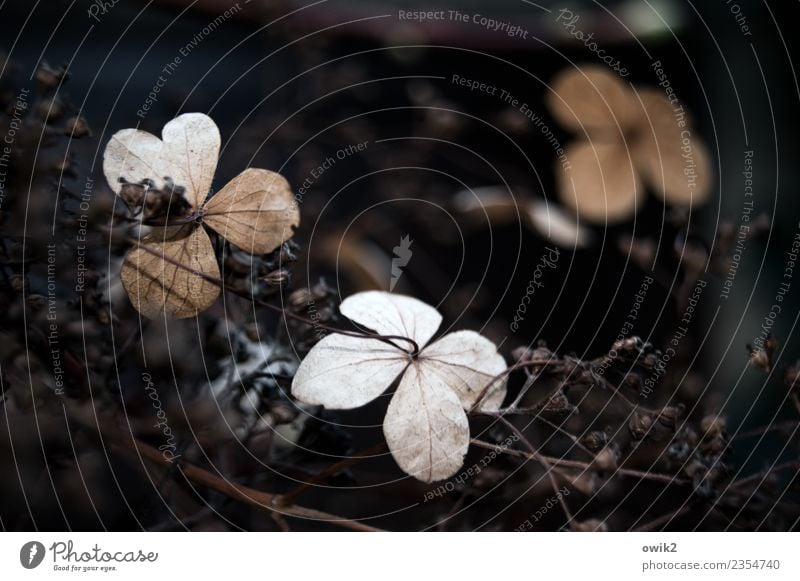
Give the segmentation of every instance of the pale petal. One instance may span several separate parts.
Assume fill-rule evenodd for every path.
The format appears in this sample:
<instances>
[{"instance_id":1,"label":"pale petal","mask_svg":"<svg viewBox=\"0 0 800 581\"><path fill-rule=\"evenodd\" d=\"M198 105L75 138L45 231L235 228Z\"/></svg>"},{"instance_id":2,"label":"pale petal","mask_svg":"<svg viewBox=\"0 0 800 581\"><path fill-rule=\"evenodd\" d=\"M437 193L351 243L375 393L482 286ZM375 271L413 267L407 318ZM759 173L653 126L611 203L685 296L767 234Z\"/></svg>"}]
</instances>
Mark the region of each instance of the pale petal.
<instances>
[{"instance_id":1,"label":"pale petal","mask_svg":"<svg viewBox=\"0 0 800 581\"><path fill-rule=\"evenodd\" d=\"M288 183L284 177L277 173L263 169L251 168L244 171L225 186L206 203L203 210L204 222L227 240L249 253L261 254L273 251L294 234L293 228L299 225L299 209Z\"/></svg>"},{"instance_id":2,"label":"pale petal","mask_svg":"<svg viewBox=\"0 0 800 581\"><path fill-rule=\"evenodd\" d=\"M427 376L434 375L457 394L465 410L471 409L479 397L484 396L479 409L487 411L498 410L506 396L506 376L497 379L488 387L492 380L507 369L506 361L497 351L495 344L478 333L471 331L458 331L449 334L438 340L425 349L419 356L419 363Z\"/></svg>"},{"instance_id":3,"label":"pale petal","mask_svg":"<svg viewBox=\"0 0 800 581\"><path fill-rule=\"evenodd\" d=\"M352 295L341 303L340 310L349 319L382 335L394 335L412 338L421 349L430 340L441 324L442 317L436 309L414 298L381 291L367 291ZM403 343L397 343L404 349L409 346Z\"/></svg>"},{"instance_id":4,"label":"pale petal","mask_svg":"<svg viewBox=\"0 0 800 581\"><path fill-rule=\"evenodd\" d=\"M354 337L338 334L332 334L325 337L313 347L301 363L293 379L291 390L293 396L301 401L331 409L350 409L363 406L381 395L398 376L409 362L409 358L397 349L376 339Z\"/></svg>"},{"instance_id":5,"label":"pale petal","mask_svg":"<svg viewBox=\"0 0 800 581\"><path fill-rule=\"evenodd\" d=\"M528 206L528 216L531 224L538 234L559 246L570 248L582 248L588 246L592 240L592 233L583 226L578 224L573 214L565 212L560 206L554 203L547 203L540 199L535 199Z\"/></svg>"},{"instance_id":6,"label":"pale petal","mask_svg":"<svg viewBox=\"0 0 800 581\"><path fill-rule=\"evenodd\" d=\"M631 107L635 100L631 91L621 79L603 67L590 65L575 69L563 70L551 83L551 91L547 96L547 104L554 117L565 127L579 133L600 131L619 134L629 128L636 119Z\"/></svg>"},{"instance_id":7,"label":"pale petal","mask_svg":"<svg viewBox=\"0 0 800 581\"><path fill-rule=\"evenodd\" d=\"M188 226L158 230L142 238L138 247L130 251L123 262L120 277L124 287L134 307L147 318L154 318L163 314L177 318L193 317L213 304L220 292L219 287L206 279L201 274L219 278L219 269L208 234L202 228L193 224ZM185 265L189 269L178 266L175 262Z\"/></svg>"},{"instance_id":8,"label":"pale petal","mask_svg":"<svg viewBox=\"0 0 800 581\"><path fill-rule=\"evenodd\" d=\"M625 143L615 141L610 143L594 142L579 142L571 145L566 149L571 168L565 169L557 163L556 171L559 187L559 196L563 203L575 211L580 222L609 223L619 222L631 217L642 204L644 191L633 166L633 162L625 147Z\"/></svg>"},{"instance_id":9,"label":"pale petal","mask_svg":"<svg viewBox=\"0 0 800 581\"><path fill-rule=\"evenodd\" d=\"M445 479L456 473L463 464L463 460L468 448L470 437L467 417L455 392L442 379L438 374L426 371L424 363L415 362L406 371L389 405L383 427L385 437L391 453L402 470L422 481L429 482Z\"/></svg>"},{"instance_id":10,"label":"pale petal","mask_svg":"<svg viewBox=\"0 0 800 581\"><path fill-rule=\"evenodd\" d=\"M165 187L165 178L170 178L174 184L185 188L185 197L194 208L199 207L205 199L211 186L218 159L220 144L220 135L216 124L208 116L197 113L187 113L179 116L165 125L162 132L163 140L147 132L134 129L124 129L114 134L105 149L103 159L103 170L109 185L116 194L120 192L122 180L136 184L148 178L159 188Z\"/></svg>"},{"instance_id":11,"label":"pale petal","mask_svg":"<svg viewBox=\"0 0 800 581\"><path fill-rule=\"evenodd\" d=\"M711 191L712 175L712 166L709 154L704 144L687 125L681 126L670 103L660 93L653 91L641 91L640 95L645 112L634 149L637 166L643 178L653 191L668 203L691 205L698 205L706 201Z\"/></svg>"}]
</instances>

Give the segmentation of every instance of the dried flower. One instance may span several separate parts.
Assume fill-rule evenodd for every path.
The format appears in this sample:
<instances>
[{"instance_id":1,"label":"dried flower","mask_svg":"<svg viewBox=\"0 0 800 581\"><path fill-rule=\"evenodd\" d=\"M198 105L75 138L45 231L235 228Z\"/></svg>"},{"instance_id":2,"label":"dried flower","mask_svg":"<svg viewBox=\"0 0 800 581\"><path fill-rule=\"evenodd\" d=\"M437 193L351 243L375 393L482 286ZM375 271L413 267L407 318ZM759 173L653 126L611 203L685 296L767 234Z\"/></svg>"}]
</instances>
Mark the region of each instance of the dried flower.
<instances>
[{"instance_id":1,"label":"dried flower","mask_svg":"<svg viewBox=\"0 0 800 581\"><path fill-rule=\"evenodd\" d=\"M664 200L673 204L696 205L705 201L710 192L711 159L700 139L687 137L688 123L684 116L679 120L669 101L656 89L631 90L618 78L602 67L587 66L580 69L565 70L553 81L548 103L553 115L567 128L586 135L586 139L567 146L567 155L570 165L569 169L558 166L559 193L563 203L576 210L579 218L599 223L622 221L630 217L642 203L644 194L643 181Z\"/></svg>"},{"instance_id":2,"label":"dried flower","mask_svg":"<svg viewBox=\"0 0 800 581\"><path fill-rule=\"evenodd\" d=\"M111 188L126 201L139 202L139 192L130 184L153 184L147 189L172 193L180 190L191 210L190 220L180 225L166 225L144 236L137 247L125 257L121 273L123 285L136 309L149 318L164 314L179 318L191 317L209 307L219 294L219 287L208 278L219 278L219 269L211 241L202 224L206 225L235 245L252 254L271 252L293 235L293 228L299 224L299 212L288 183L281 175L267 170L249 168L232 180L212 197L207 200L219 154L220 134L214 121L202 114L192 113L179 116L165 125L162 139L138 129L125 129L116 133L106 146L103 169Z\"/></svg>"},{"instance_id":3,"label":"dried flower","mask_svg":"<svg viewBox=\"0 0 800 581\"><path fill-rule=\"evenodd\" d=\"M330 409L351 409L363 406L378 397L400 376L400 383L390 402L384 422L384 434L391 452L400 467L407 473L427 483L451 477L462 465L470 440L466 411L478 404L483 411L497 410L506 396L505 377L491 381L506 369L506 363L492 342L472 331L455 331L426 346L441 324L442 317L434 308L414 298L380 291L368 291L349 296L340 306L341 313L355 322L384 335L407 337L415 341L421 351L416 354L370 337L355 337L337 333L326 336L310 351L299 367L292 383L292 393L298 400Z\"/></svg>"}]
</instances>

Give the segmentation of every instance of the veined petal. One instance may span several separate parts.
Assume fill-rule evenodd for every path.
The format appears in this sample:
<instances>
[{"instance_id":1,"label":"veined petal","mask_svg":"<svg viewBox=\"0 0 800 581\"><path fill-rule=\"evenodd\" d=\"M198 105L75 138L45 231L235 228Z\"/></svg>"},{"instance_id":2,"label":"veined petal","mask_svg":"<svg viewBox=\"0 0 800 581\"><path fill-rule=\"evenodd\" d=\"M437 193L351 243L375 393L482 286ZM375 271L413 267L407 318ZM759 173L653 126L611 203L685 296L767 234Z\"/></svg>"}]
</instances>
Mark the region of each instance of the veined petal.
<instances>
[{"instance_id":1,"label":"veined petal","mask_svg":"<svg viewBox=\"0 0 800 581\"><path fill-rule=\"evenodd\" d=\"M220 292L220 288L201 275L219 278L219 269L209 236L202 227L191 225L167 228L155 231L142 238L139 246L128 253L123 262L120 277L124 287L135 308L146 317L153 318L163 314L177 318L193 317L213 304Z\"/></svg>"},{"instance_id":2,"label":"veined petal","mask_svg":"<svg viewBox=\"0 0 800 581\"><path fill-rule=\"evenodd\" d=\"M564 204L574 210L580 223L587 221L594 223L618 223L631 217L643 203L644 191L634 167L634 163L626 148L625 142L594 142L584 141L571 144L567 148L567 156L570 162L570 169L564 169L559 163L556 167L560 198Z\"/></svg>"},{"instance_id":3,"label":"veined petal","mask_svg":"<svg viewBox=\"0 0 800 581\"><path fill-rule=\"evenodd\" d=\"M427 376L434 375L456 393L464 409L470 410L481 396L480 409L490 411L500 409L506 394L506 376L499 378L490 385L491 380L507 369L506 361L497 351L495 344L478 333L471 331L458 331L449 334L430 345L419 355L419 362Z\"/></svg>"},{"instance_id":4,"label":"veined petal","mask_svg":"<svg viewBox=\"0 0 800 581\"><path fill-rule=\"evenodd\" d=\"M454 391L438 374L427 371L424 363L414 362L405 372L387 410L383 428L389 449L402 470L420 480L430 482L445 479L456 473L462 465L470 441L468 420L459 400Z\"/></svg>"},{"instance_id":5,"label":"veined petal","mask_svg":"<svg viewBox=\"0 0 800 581\"><path fill-rule=\"evenodd\" d=\"M698 206L706 201L711 193L712 177L712 167L710 155L701 139L689 131L678 123L672 106L661 94L653 90L642 90L639 95L645 110L637 138L633 147L633 154L642 177L655 193L668 203Z\"/></svg>"},{"instance_id":6,"label":"veined petal","mask_svg":"<svg viewBox=\"0 0 800 581\"><path fill-rule=\"evenodd\" d=\"M350 296L341 303L340 310L349 319L382 335L394 335L412 338L421 350L428 342L438 329L443 318L436 309L415 298L381 291L366 291ZM408 345L400 345L404 348Z\"/></svg>"},{"instance_id":7,"label":"veined petal","mask_svg":"<svg viewBox=\"0 0 800 581\"><path fill-rule=\"evenodd\" d=\"M350 409L363 406L381 395L398 376L409 362L409 358L399 350L376 339L355 337L339 334L332 334L325 337L313 347L301 363L293 379L291 390L293 396L303 402L315 405L322 405L328 409Z\"/></svg>"},{"instance_id":8,"label":"veined petal","mask_svg":"<svg viewBox=\"0 0 800 581\"><path fill-rule=\"evenodd\" d=\"M251 254L262 254L272 251L294 235L293 227L299 226L299 209L286 179L278 173L263 169L249 168L240 174L220 190L205 204L203 212L204 222L227 240Z\"/></svg>"},{"instance_id":9,"label":"veined petal","mask_svg":"<svg viewBox=\"0 0 800 581\"><path fill-rule=\"evenodd\" d=\"M114 134L106 147L103 157L103 170L109 185L115 193L119 194L123 180L130 183L138 183L148 178L159 188L164 187L167 177L176 185L184 187L186 200L195 208L201 205L209 191L217 164L221 140L217 126L208 116L198 113L187 113L179 116L165 125L162 132L163 140L147 132L135 129L124 129Z\"/></svg>"},{"instance_id":10,"label":"veined petal","mask_svg":"<svg viewBox=\"0 0 800 581\"><path fill-rule=\"evenodd\" d=\"M551 92L547 97L547 104L555 118L564 126L576 132L592 135L598 132L621 135L636 121L635 112L631 107L635 102L632 92L620 78L601 66L588 65L575 69L566 69L555 77L551 83Z\"/></svg>"}]
</instances>

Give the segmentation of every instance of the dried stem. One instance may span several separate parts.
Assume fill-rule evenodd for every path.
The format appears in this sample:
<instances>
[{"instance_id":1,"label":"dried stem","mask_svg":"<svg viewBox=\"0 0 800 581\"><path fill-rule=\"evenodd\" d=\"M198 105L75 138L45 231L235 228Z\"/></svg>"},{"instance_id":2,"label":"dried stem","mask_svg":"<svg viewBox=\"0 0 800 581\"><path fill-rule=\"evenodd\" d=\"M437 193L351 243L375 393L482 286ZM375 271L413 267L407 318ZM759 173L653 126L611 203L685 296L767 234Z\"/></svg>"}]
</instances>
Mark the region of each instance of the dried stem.
<instances>
[{"instance_id":1,"label":"dried stem","mask_svg":"<svg viewBox=\"0 0 800 581\"><path fill-rule=\"evenodd\" d=\"M675 477L669 475L619 467L614 472L614 474L678 485L685 485L690 484L688 480ZM513 456L522 457L528 459L536 459L533 455L527 452L499 446L479 439L472 439L471 442L476 445L483 448L505 453ZM539 457L554 465L582 469L588 469L591 467L590 463L576 460L546 456L540 454Z\"/></svg>"}]
</instances>

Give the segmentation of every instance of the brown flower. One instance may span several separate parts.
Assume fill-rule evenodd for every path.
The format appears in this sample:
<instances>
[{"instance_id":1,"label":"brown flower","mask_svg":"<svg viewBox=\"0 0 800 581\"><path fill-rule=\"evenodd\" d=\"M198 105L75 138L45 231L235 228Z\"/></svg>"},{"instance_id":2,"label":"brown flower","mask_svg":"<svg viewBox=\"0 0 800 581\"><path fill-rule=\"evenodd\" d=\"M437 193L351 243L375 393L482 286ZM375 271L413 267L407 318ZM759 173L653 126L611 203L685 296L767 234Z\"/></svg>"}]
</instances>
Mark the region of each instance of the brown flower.
<instances>
[{"instance_id":1,"label":"brown flower","mask_svg":"<svg viewBox=\"0 0 800 581\"><path fill-rule=\"evenodd\" d=\"M584 139L567 146L568 169L558 165L557 174L560 197L565 204L575 210L579 218L594 222L619 222L632 216L643 201L644 191L643 183L668 203L692 206L705 202L710 192L711 178L710 156L702 142L692 134L688 116L678 103L673 106L660 90L650 89L633 90L606 69L594 65L562 72L553 81L547 103L555 118L566 128L585 135Z\"/></svg>"},{"instance_id":2,"label":"brown flower","mask_svg":"<svg viewBox=\"0 0 800 581\"><path fill-rule=\"evenodd\" d=\"M113 136L105 148L103 170L112 190L120 196L126 183L150 183L161 186L173 184L184 196L190 207L190 220L185 224L159 227L142 237L138 246L126 255L120 275L124 287L136 309L150 319L163 314L179 318L191 317L206 309L216 300L221 289L209 279L219 279L220 273L210 237L204 228L204 224L240 248L253 254L270 253L293 235L293 228L299 224L299 211L288 183L281 175L264 169L248 168L232 180L211 198L207 199L217 164L220 146L220 134L214 121L202 114L192 113L179 116L164 127L163 140L149 133L135 129L123 129Z\"/></svg>"}]
</instances>

